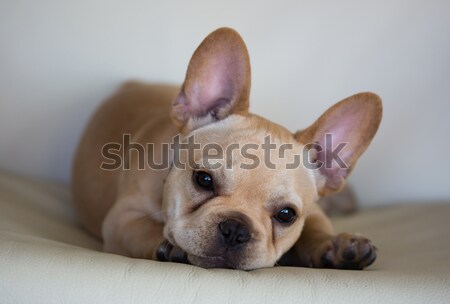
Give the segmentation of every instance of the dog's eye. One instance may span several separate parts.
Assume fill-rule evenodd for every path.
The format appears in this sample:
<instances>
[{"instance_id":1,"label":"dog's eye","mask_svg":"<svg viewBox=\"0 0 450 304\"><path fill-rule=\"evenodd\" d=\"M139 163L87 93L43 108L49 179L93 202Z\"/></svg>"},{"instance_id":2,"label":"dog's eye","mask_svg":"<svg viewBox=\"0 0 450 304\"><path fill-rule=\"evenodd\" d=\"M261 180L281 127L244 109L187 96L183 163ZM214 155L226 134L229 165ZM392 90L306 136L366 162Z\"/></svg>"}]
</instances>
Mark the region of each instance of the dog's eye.
<instances>
[{"instance_id":1,"label":"dog's eye","mask_svg":"<svg viewBox=\"0 0 450 304\"><path fill-rule=\"evenodd\" d=\"M282 223L290 223L295 219L296 215L295 211L291 208L287 207L278 211L274 218L279 222Z\"/></svg>"},{"instance_id":2,"label":"dog's eye","mask_svg":"<svg viewBox=\"0 0 450 304\"><path fill-rule=\"evenodd\" d=\"M202 189L210 191L214 189L214 186L212 176L206 172L202 171L195 171L193 176L196 183Z\"/></svg>"}]
</instances>

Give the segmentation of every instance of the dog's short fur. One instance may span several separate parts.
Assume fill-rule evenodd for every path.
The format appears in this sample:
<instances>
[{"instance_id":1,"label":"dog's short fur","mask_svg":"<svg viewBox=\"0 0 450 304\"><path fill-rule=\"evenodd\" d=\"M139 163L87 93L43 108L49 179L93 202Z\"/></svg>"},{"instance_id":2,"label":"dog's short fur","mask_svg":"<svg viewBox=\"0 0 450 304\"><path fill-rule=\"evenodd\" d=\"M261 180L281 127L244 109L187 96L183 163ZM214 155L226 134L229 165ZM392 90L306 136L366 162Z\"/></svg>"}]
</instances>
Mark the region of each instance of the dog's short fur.
<instances>
[{"instance_id":1,"label":"dog's short fur","mask_svg":"<svg viewBox=\"0 0 450 304\"><path fill-rule=\"evenodd\" d=\"M316 267L361 269L374 262L377 249L363 236L348 233L334 234L328 219L317 205L318 197L341 190L347 176L374 136L381 120L382 108L380 98L372 93L359 93L340 102L327 110L311 127L293 134L281 126L248 112L250 88L250 65L246 46L238 33L231 29L221 28L210 34L196 50L189 64L185 80L181 88L162 85L146 85L136 82L127 83L111 98L102 105L90 122L82 138L75 157L73 171L73 191L77 210L82 223L90 232L103 239L105 251L126 255L132 257L186 262L203 267L222 267L246 270L283 264ZM163 170L138 170L136 153L130 152L131 170L103 170L99 167L104 160L101 151L106 143L121 142L124 133L131 134L133 143L155 143L154 158L157 163L162 160L161 144L170 142L173 136L181 133L182 139L192 134L202 146L212 142L224 147L230 144L258 143L260 148L267 134L276 145L290 143L294 149L286 150L285 157L273 157L272 162L277 166L276 170L261 165L251 170L241 168L242 156L234 154L232 169L190 168L182 169L175 167ZM302 166L294 170L284 168L285 163L294 158L294 151L301 151L309 143L324 144L325 133L332 133L335 141L349 143L340 155L349 168L333 167L312 170ZM207 171L213 178L214 190L200 189L193 178L197 171ZM277 213L288 206L295 212L295 219L288 224L277 221ZM316 150L316 159L320 161L326 151ZM252 152L263 160L263 152L261 148ZM199 162L204 155L197 151L193 157Z\"/></svg>"}]
</instances>

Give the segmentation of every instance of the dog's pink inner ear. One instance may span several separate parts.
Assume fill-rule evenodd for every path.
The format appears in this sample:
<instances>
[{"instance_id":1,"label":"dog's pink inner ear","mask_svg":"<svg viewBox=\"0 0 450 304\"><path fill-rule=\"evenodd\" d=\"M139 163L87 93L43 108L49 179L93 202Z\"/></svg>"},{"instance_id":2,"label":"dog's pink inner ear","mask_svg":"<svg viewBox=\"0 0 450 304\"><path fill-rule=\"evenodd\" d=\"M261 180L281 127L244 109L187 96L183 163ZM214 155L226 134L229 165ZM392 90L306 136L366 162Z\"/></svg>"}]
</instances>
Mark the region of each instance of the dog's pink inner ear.
<instances>
[{"instance_id":1,"label":"dog's pink inner ear","mask_svg":"<svg viewBox=\"0 0 450 304\"><path fill-rule=\"evenodd\" d=\"M231 29L222 28L213 32L202 42L193 55L189 64L185 80L178 96L174 102L172 110L172 118L181 131L190 131L201 126L224 118L233 113L246 113L248 109L248 104L250 85L250 67L248 53L245 45L238 33Z\"/></svg>"},{"instance_id":2,"label":"dog's pink inner ear","mask_svg":"<svg viewBox=\"0 0 450 304\"><path fill-rule=\"evenodd\" d=\"M372 93L361 93L352 96L336 104L325 112L313 125L306 129L296 133L297 140L305 144L312 143L316 143L320 145L316 158L321 163L320 174L324 179L318 181L321 194L325 194L337 191L343 186L347 177L356 163L357 160L366 149L370 143L376 132L380 123L382 114L382 107L380 98L376 95Z\"/></svg>"},{"instance_id":3,"label":"dog's pink inner ear","mask_svg":"<svg viewBox=\"0 0 450 304\"><path fill-rule=\"evenodd\" d=\"M198 117L204 116L209 113L217 111L222 107L226 107L230 105L236 85L233 80L233 74L238 73L231 68L233 64L229 59L223 56L216 56L212 58L206 58L202 63L203 66L200 73L196 77L192 77L187 78L184 85L184 89L179 95L175 102L175 106L180 105L187 115Z\"/></svg>"}]
</instances>

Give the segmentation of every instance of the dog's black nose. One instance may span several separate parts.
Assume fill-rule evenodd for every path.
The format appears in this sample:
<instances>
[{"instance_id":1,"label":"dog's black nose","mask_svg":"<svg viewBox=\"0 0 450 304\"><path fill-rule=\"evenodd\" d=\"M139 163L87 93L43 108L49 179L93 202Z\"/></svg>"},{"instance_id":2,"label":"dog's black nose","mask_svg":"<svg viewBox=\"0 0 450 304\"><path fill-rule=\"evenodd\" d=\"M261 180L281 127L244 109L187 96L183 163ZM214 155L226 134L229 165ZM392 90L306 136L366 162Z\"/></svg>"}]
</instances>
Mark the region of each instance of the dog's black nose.
<instances>
[{"instance_id":1,"label":"dog's black nose","mask_svg":"<svg viewBox=\"0 0 450 304\"><path fill-rule=\"evenodd\" d=\"M231 248L235 248L239 246L248 242L251 237L250 232L248 226L241 222L233 219L229 219L224 221L219 224L219 227L223 243L226 247Z\"/></svg>"}]
</instances>

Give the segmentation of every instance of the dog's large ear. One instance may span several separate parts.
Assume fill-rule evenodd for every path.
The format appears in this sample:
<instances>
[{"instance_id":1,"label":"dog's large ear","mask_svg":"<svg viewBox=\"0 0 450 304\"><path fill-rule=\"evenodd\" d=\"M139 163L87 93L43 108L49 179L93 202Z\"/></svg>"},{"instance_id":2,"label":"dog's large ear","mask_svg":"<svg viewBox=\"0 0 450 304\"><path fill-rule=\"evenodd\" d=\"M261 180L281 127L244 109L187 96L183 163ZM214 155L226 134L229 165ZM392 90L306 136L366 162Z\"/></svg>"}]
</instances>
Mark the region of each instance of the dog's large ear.
<instances>
[{"instance_id":1,"label":"dog's large ear","mask_svg":"<svg viewBox=\"0 0 450 304\"><path fill-rule=\"evenodd\" d=\"M181 132L186 133L209 123L226 118L229 114L243 114L248 113L250 85L250 65L248 52L245 44L237 32L229 28L221 28L208 35L194 53L190 61L184 82L172 108L172 118L175 124Z\"/></svg>"},{"instance_id":2,"label":"dog's large ear","mask_svg":"<svg viewBox=\"0 0 450 304\"><path fill-rule=\"evenodd\" d=\"M381 99L376 95L372 93L359 93L343 100L333 106L329 109L316 121L310 127L295 134L296 139L303 144L313 144L315 147L315 159L320 167L317 182L319 194L324 195L340 190L360 155L365 151L375 134L379 126L382 115L382 106Z\"/></svg>"}]
</instances>

